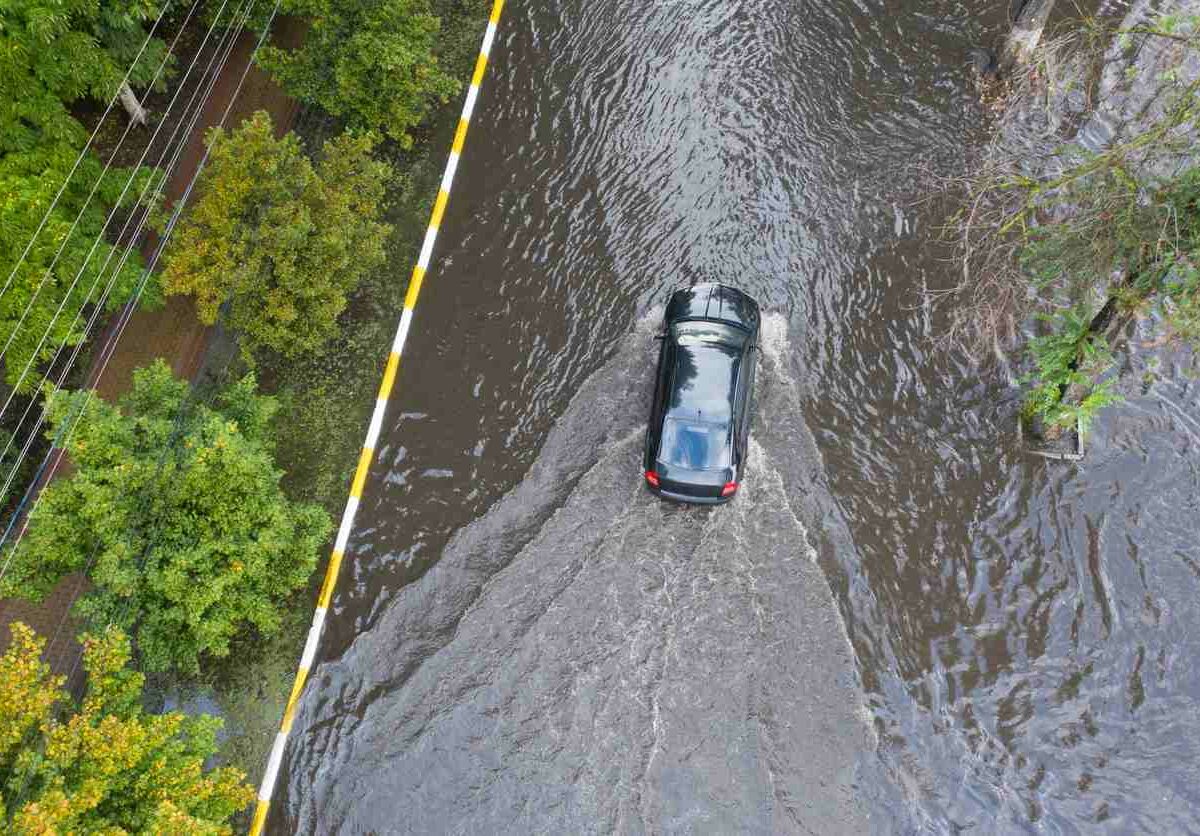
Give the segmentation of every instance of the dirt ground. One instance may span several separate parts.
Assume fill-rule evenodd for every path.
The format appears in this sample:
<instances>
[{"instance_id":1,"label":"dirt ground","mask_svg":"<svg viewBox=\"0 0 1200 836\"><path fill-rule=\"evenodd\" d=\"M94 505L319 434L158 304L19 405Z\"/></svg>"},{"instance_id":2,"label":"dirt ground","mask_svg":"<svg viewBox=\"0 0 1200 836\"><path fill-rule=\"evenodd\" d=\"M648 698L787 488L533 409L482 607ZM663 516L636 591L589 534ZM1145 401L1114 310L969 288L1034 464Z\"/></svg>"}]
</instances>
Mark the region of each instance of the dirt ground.
<instances>
[{"instance_id":1,"label":"dirt ground","mask_svg":"<svg viewBox=\"0 0 1200 836\"><path fill-rule=\"evenodd\" d=\"M87 380L106 400L114 401L131 386L133 371L159 357L167 359L176 375L193 379L202 368L216 329L200 322L190 297L170 297L158 310L135 310L118 340L117 327L122 311L114 312L99 339ZM81 649L75 637L82 627L69 613L72 604L87 588L82 573L66 577L40 605L19 599L0 599L0 653L6 649L10 639L9 624L21 620L49 639L44 657L56 674L67 675L76 670L71 686L79 687L78 660ZM218 124L252 55L258 35L242 31L221 72L167 184L165 193L170 206L182 196L204 156L204 136L209 128ZM280 137L292 128L300 106L255 65L251 65L225 125L230 129L261 108L270 114ZM305 33L305 21L286 17L277 19L271 39L277 46L298 47ZM61 455L52 460L43 484L70 471ZM152 115L156 105L164 109L175 89L147 96L145 102ZM181 37L181 68L198 49L194 41L189 43ZM141 247L144 258L148 264L159 241L151 233ZM124 129L124 113L115 108L108 118ZM137 128L127 141L136 142L136 130L152 131ZM157 149L152 149L149 161L157 159ZM185 90L180 98L185 102L190 91ZM170 124L161 136L169 136ZM204 67L204 55L197 66Z\"/></svg>"}]
</instances>

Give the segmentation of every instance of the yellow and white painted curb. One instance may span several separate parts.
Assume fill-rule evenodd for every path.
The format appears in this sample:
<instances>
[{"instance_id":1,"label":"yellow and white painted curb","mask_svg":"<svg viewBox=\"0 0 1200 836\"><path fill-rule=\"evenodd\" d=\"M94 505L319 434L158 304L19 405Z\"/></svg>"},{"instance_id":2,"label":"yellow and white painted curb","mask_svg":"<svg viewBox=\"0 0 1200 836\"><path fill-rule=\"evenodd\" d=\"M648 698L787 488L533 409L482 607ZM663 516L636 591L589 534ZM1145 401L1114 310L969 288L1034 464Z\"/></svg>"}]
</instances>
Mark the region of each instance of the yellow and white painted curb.
<instances>
[{"instance_id":1,"label":"yellow and white painted curb","mask_svg":"<svg viewBox=\"0 0 1200 836\"><path fill-rule=\"evenodd\" d=\"M257 804L249 834L258 836L264 827L288 736L292 726L295 712L320 641L328 608L337 583L340 568L361 499L388 403L395 384L401 353L411 325L414 311L446 207L474 107L478 97L505 0L494 0L489 20L421 250L410 279L402 313L384 372L374 409L315 610L314 615L293 685L259 790Z\"/></svg>"}]
</instances>

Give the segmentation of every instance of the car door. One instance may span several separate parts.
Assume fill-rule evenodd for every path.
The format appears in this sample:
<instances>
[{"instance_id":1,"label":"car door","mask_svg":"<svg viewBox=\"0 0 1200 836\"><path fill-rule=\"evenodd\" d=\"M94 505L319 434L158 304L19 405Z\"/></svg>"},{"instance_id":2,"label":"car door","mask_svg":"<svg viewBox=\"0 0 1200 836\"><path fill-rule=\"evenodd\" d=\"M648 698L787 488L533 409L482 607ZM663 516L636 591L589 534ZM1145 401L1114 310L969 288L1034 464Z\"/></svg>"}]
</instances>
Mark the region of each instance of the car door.
<instances>
[{"instance_id":1,"label":"car door","mask_svg":"<svg viewBox=\"0 0 1200 836\"><path fill-rule=\"evenodd\" d=\"M756 347L752 344L747 346L741 365L742 371L740 375L738 405L739 411L737 429L737 446L739 462L744 463L748 452L748 439L753 409L753 392L757 354Z\"/></svg>"},{"instance_id":2,"label":"car door","mask_svg":"<svg viewBox=\"0 0 1200 836\"><path fill-rule=\"evenodd\" d=\"M674 348L669 330L663 335L656 337L659 353L655 386L647 429L645 451L646 469L653 469L661 437L663 418L669 383L670 371L672 367Z\"/></svg>"}]
</instances>

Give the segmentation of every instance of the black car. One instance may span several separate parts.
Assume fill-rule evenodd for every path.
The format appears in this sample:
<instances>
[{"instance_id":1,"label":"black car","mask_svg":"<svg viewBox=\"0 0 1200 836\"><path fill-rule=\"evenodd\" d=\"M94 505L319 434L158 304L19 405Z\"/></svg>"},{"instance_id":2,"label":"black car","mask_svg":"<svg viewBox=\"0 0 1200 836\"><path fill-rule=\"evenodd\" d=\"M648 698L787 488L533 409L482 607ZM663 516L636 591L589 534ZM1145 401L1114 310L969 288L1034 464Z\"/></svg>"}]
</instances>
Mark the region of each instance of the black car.
<instances>
[{"instance_id":1,"label":"black car","mask_svg":"<svg viewBox=\"0 0 1200 836\"><path fill-rule=\"evenodd\" d=\"M742 291L719 284L697 284L674 292L666 307L663 332L656 337L660 342L656 385L645 444L644 477L649 488L659 496L680 502L712 504L728 502L737 491L746 458L760 314L757 303Z\"/></svg>"}]
</instances>

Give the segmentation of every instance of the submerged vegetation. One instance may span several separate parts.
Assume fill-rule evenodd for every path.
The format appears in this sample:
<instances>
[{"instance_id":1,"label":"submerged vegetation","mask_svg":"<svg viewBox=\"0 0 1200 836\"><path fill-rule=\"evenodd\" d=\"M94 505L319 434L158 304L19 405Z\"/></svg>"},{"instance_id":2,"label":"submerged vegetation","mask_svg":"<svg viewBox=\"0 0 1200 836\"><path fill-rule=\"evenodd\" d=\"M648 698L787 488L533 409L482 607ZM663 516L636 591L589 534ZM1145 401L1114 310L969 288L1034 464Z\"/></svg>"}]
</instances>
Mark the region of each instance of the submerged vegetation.
<instances>
[{"instance_id":1,"label":"submerged vegetation","mask_svg":"<svg viewBox=\"0 0 1200 836\"><path fill-rule=\"evenodd\" d=\"M1072 138L1043 150L1011 128L1006 119L1040 109L1060 136L1069 125L1061 112L1072 95L1090 104L1109 64L1126 62L1122 83L1137 82L1138 65L1130 57L1136 39L1161 39L1169 43L1172 66L1180 66L1199 46L1200 29L1194 17L1165 16L1151 24L1124 31L1087 29L1084 37L1060 39L1043 48L1039 64L1015 80L998 137L971 171L951 183L966 196L965 206L947 225L959 254L961 284L938 295L954 299L946 340L978 356L993 353L1003 358L1009 345L1023 343L1026 360L1024 417L1050 438L1071 427L1086 431L1099 410L1121 399L1113 373L1114 353L1126 327L1134 318L1147 318L1164 338L1200 342L1200 164L1191 148L1200 126L1200 81L1182 83L1173 69L1147 81L1161 94L1161 101L1134 130L1097 151Z\"/></svg>"}]
</instances>

